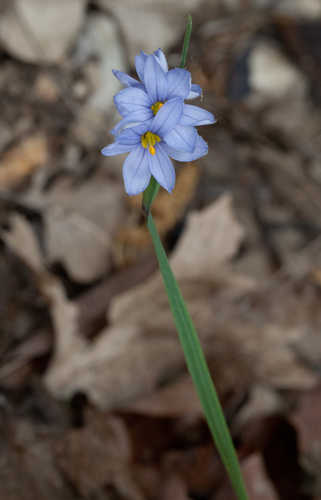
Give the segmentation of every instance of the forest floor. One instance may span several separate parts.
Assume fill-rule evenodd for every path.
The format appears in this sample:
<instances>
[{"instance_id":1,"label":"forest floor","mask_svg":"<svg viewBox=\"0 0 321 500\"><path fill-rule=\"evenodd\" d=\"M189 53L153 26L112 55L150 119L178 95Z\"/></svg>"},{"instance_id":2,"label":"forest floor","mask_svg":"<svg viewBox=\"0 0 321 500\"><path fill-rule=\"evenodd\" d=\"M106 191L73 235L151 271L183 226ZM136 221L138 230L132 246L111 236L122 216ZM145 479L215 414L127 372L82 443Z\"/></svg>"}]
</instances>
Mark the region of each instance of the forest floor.
<instances>
[{"instance_id":1,"label":"forest floor","mask_svg":"<svg viewBox=\"0 0 321 500\"><path fill-rule=\"evenodd\" d=\"M125 196L121 173L122 158L103 158L99 150L113 140L108 131L116 120L112 106L113 78L108 64L120 64L135 77L131 50L136 46L113 2L83 0L82 22L75 29L74 43L55 62L52 47L42 46L30 27L23 34L33 40L30 51L19 38L1 40L3 27L0 19L0 415L1 421L0 500L187 500L227 500L235 498L215 450L185 365L141 209L141 198ZM198 332L234 439L251 500L321 500L321 12L307 10L309 2L301 2L299 10L279 9L279 1L260 9L251 2L239 2L239 8L224 7L224 0L196 9L188 65L194 82L203 87L203 96L197 103L215 114L218 122L199 131L209 144L209 154L193 164L177 165L177 183L172 196L162 190L154 203L155 219ZM183 29L172 35L166 51L171 66L178 65ZM2 8L2 15L12 15L10 3ZM150 31L145 49L154 44ZM165 7L169 17L176 7Z\"/></svg>"}]
</instances>

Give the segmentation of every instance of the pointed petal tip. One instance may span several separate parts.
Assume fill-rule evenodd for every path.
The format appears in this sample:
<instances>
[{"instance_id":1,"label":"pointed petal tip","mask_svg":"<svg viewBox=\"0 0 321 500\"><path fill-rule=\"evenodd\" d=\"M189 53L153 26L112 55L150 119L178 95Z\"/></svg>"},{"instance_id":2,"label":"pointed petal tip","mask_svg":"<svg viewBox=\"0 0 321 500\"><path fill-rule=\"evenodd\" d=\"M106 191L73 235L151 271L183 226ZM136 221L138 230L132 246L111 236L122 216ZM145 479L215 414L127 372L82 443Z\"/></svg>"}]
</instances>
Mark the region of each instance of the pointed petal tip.
<instances>
[{"instance_id":1,"label":"pointed petal tip","mask_svg":"<svg viewBox=\"0 0 321 500\"><path fill-rule=\"evenodd\" d=\"M145 190L150 180L151 174L149 168L146 151L141 145L137 145L137 146L127 157L123 165L123 176L125 187L126 192L131 196L138 194Z\"/></svg>"},{"instance_id":2,"label":"pointed petal tip","mask_svg":"<svg viewBox=\"0 0 321 500\"><path fill-rule=\"evenodd\" d=\"M208 124L213 124L217 122L215 121L217 121L215 116L214 114L209 112L209 113L211 116L209 117L210 123Z\"/></svg>"},{"instance_id":3,"label":"pointed petal tip","mask_svg":"<svg viewBox=\"0 0 321 500\"><path fill-rule=\"evenodd\" d=\"M180 162L189 162L194 161L208 154L208 146L206 142L202 137L198 135L196 144L195 148L193 152L186 152L180 151L173 147L168 146L165 144L162 146L166 153L173 159Z\"/></svg>"},{"instance_id":4,"label":"pointed petal tip","mask_svg":"<svg viewBox=\"0 0 321 500\"><path fill-rule=\"evenodd\" d=\"M203 91L201 87L197 84L191 84L191 87L190 92L187 98L189 101L189 99L193 99L204 96L203 95Z\"/></svg>"},{"instance_id":5,"label":"pointed petal tip","mask_svg":"<svg viewBox=\"0 0 321 500\"><path fill-rule=\"evenodd\" d=\"M144 66L144 70L143 81L148 95L153 102L159 101L163 102L166 100L168 93L168 85L165 71L162 67L157 57L153 54L146 57L146 61Z\"/></svg>"}]
</instances>

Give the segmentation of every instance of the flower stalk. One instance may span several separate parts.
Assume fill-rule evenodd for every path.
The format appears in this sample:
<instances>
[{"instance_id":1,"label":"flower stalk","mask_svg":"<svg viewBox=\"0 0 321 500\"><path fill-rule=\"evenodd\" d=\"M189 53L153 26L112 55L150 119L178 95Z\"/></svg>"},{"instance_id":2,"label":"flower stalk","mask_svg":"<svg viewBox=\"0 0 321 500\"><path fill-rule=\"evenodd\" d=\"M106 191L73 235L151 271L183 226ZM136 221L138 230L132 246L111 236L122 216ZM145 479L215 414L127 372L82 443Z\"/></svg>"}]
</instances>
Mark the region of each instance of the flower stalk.
<instances>
[{"instance_id":1,"label":"flower stalk","mask_svg":"<svg viewBox=\"0 0 321 500\"><path fill-rule=\"evenodd\" d=\"M238 500L248 500L247 494L237 456L218 396L207 365L206 360L198 336L176 280L170 266L151 213L151 207L160 187L157 181L152 177L148 187L143 194L143 208L147 218L147 226L151 236L158 261L175 324L184 353L187 366L194 383L197 392L210 430L215 444L229 477ZM192 19L189 14L187 23L181 59L181 67L185 68L192 28Z\"/></svg>"},{"instance_id":2,"label":"flower stalk","mask_svg":"<svg viewBox=\"0 0 321 500\"><path fill-rule=\"evenodd\" d=\"M123 164L123 177L127 194L134 195L143 192L143 209L146 216L148 229L151 235L173 316L188 368L194 382L209 427L218 451L228 473L236 495L239 500L248 500L237 457L218 397L210 375L198 336L168 261L154 222L151 211L152 204L161 186L169 192L173 190L175 183L175 171L171 159L182 162L193 161L207 154L208 148L206 141L199 135L196 127L215 123L215 118L210 112L197 106L185 104L185 100L191 100L201 95L201 87L192 83L190 72L185 69L192 28L192 19L189 14L187 22L180 64L179 68L169 69L165 55L160 48L150 55L142 52L136 56L136 70L139 80L117 70L113 71L115 77L126 87L115 95L114 102L122 118L111 132L116 140L102 149L102 154L106 157L124 153L129 153Z\"/></svg>"}]
</instances>

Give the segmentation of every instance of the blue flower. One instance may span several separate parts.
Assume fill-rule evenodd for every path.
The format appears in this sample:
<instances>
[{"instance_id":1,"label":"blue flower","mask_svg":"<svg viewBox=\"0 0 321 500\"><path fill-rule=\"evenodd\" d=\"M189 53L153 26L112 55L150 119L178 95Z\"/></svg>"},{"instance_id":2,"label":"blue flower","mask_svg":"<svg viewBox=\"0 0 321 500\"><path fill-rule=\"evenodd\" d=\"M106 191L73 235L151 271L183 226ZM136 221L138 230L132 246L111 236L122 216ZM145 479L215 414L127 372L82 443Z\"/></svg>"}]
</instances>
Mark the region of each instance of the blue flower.
<instances>
[{"instance_id":1,"label":"blue flower","mask_svg":"<svg viewBox=\"0 0 321 500\"><path fill-rule=\"evenodd\" d=\"M142 52L136 58L136 69L140 81L122 72L114 70L114 75L127 87L119 92L114 98L115 105L123 118L111 132L115 135L115 142L102 150L102 154L109 156L125 153L129 153L123 165L123 174L126 192L130 195L135 195L145 190L152 176L170 193L175 186L175 171L170 158L184 162L193 161L207 154L208 149L206 143L198 134L195 126L211 124L215 122L214 116L206 110L184 103L184 99L191 99L201 94L201 87L191 84L191 75L187 70L179 68L169 70L165 56L159 48L154 54L148 55Z\"/></svg>"},{"instance_id":2,"label":"blue flower","mask_svg":"<svg viewBox=\"0 0 321 500\"><path fill-rule=\"evenodd\" d=\"M208 148L206 143L198 134L194 127L181 125L179 124L182 118L184 103L182 97L175 97L164 104L153 118L142 123L123 130L117 135L114 143L102 149L102 155L111 156L123 153L129 153L123 165L123 175L126 192L130 195L135 195L145 190L152 176L157 180L159 184L169 192L173 190L175 183L175 170L169 157L181 162L192 161L207 154Z\"/></svg>"},{"instance_id":3,"label":"blue flower","mask_svg":"<svg viewBox=\"0 0 321 500\"><path fill-rule=\"evenodd\" d=\"M165 56L161 49L159 49L149 56L143 52L136 56L136 70L141 82L117 70L113 71L114 75L127 87L115 95L114 100L117 110L123 118L111 132L116 135L124 128L143 121L150 120L159 110L164 104L174 98L179 97L183 99L192 99L201 95L201 88L197 85L191 83L191 75L189 71L181 68L177 68L169 70ZM211 124L215 121L213 115L207 111L195 106L185 104L182 115L180 125L187 126L195 126Z\"/></svg>"},{"instance_id":4,"label":"blue flower","mask_svg":"<svg viewBox=\"0 0 321 500\"><path fill-rule=\"evenodd\" d=\"M135 86L144 88L143 84L139 82L134 78L118 70L113 70L114 75L120 82L128 87ZM136 68L137 74L143 82L144 70L146 60L149 56L141 50L141 53L136 56ZM168 71L168 66L165 55L161 49L159 49L153 53L153 55L165 73L169 72ZM196 84L191 84L190 86L189 93L186 98L189 99L193 99L200 96L202 91L200 86Z\"/></svg>"}]
</instances>

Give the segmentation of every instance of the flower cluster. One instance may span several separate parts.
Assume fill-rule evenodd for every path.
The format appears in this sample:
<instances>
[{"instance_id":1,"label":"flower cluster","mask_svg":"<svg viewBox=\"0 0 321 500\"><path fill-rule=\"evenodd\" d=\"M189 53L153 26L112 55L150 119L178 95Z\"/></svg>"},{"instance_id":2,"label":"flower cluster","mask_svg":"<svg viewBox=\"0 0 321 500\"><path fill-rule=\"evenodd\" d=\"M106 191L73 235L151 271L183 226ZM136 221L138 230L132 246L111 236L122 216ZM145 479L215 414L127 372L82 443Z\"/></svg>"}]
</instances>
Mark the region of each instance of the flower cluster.
<instances>
[{"instance_id":1,"label":"flower cluster","mask_svg":"<svg viewBox=\"0 0 321 500\"><path fill-rule=\"evenodd\" d=\"M175 184L175 171L170 158L183 162L195 160L207 154L207 144L198 134L195 126L211 124L215 122L214 116L207 111L196 106L184 103L185 99L192 99L201 95L201 88L191 83L191 73L184 69L178 68L169 70L164 53L159 49L150 55L141 52L136 58L136 70L140 81L120 71L113 70L114 75L127 87L114 96L115 105L122 118L111 132L115 137L115 142L102 149L102 155L109 156L125 153L129 153L123 165L123 176L126 190L129 195L134 195L146 190L152 175L162 187L171 192Z\"/></svg>"}]
</instances>

